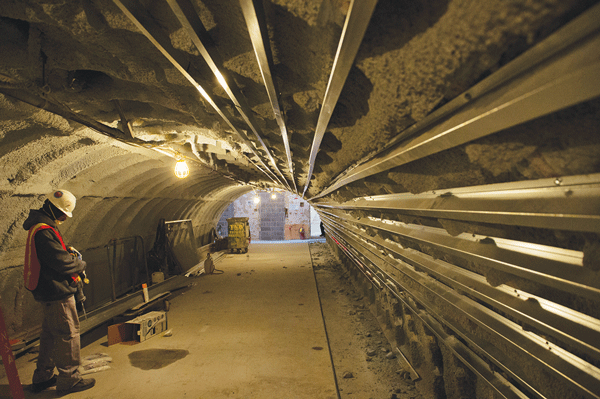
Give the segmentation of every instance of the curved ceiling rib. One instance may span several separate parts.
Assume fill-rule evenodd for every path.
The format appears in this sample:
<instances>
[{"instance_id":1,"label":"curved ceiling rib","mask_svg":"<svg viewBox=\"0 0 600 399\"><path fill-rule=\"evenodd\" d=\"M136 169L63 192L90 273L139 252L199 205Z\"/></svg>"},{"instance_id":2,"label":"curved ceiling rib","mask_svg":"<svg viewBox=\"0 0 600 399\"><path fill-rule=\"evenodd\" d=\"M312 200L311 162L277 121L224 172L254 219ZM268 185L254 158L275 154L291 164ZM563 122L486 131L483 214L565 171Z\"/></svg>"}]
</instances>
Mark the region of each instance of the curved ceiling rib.
<instances>
[{"instance_id":1,"label":"curved ceiling rib","mask_svg":"<svg viewBox=\"0 0 600 399\"><path fill-rule=\"evenodd\" d=\"M355 1L353 0L350 5L344 25L334 62L320 112L311 149L309 160L309 169L304 189L302 195L305 195L309 186L313 171L316 157L327 126L353 63L378 0L365 0Z\"/></svg>"},{"instance_id":2,"label":"curved ceiling rib","mask_svg":"<svg viewBox=\"0 0 600 399\"><path fill-rule=\"evenodd\" d=\"M600 59L596 50L600 45L600 5L586 13L500 70L398 136L383 150L362 160L341 174L326 189L309 200L323 197L351 183L415 160L514 126L600 96L600 82L597 78L600 73Z\"/></svg>"},{"instance_id":3,"label":"curved ceiling rib","mask_svg":"<svg viewBox=\"0 0 600 399\"><path fill-rule=\"evenodd\" d=\"M112 0L115 4L134 24L140 31L168 60L200 93L210 104L233 131L237 133L241 140L258 159L259 163L264 167L264 171L249 158L250 162L271 179L274 183L283 184L279 179L268 167L257 152L252 144L232 123L212 99L206 91L184 66L191 60L180 60L171 44L170 39L165 36L152 20L153 19L145 15L145 11L139 2L135 0Z\"/></svg>"},{"instance_id":4,"label":"curved ceiling rib","mask_svg":"<svg viewBox=\"0 0 600 399\"><path fill-rule=\"evenodd\" d=\"M192 4L187 0L167 0L167 2L192 41L227 94L246 123L250 128L266 154L278 175L283 179L287 188L292 190L279 168L269 149L260 136L259 131L252 115L252 111L249 107L244 96L239 89L233 79L228 78L222 65L223 63L215 47L208 44L212 42L205 29Z\"/></svg>"},{"instance_id":5,"label":"curved ceiling rib","mask_svg":"<svg viewBox=\"0 0 600 399\"><path fill-rule=\"evenodd\" d=\"M251 0L240 0L240 3L255 53L256 57L275 118L280 130L287 158L288 166L295 192L298 193L294 175L294 170L288 138L287 129L279 101L278 89L272 75L273 64L273 60L269 42L263 7L261 1Z\"/></svg>"}]
</instances>

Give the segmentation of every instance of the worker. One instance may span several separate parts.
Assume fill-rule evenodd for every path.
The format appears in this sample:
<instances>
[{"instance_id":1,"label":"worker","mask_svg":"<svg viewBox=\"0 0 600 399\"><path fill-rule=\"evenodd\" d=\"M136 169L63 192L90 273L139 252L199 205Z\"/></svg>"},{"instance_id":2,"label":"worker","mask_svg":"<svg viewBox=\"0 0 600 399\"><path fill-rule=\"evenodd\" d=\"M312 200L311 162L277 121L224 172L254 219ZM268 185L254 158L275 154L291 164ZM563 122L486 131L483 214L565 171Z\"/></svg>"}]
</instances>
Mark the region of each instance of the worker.
<instances>
[{"instance_id":1,"label":"worker","mask_svg":"<svg viewBox=\"0 0 600 399\"><path fill-rule=\"evenodd\" d=\"M32 380L31 391L37 393L55 385L58 395L64 395L89 389L95 385L95 379L82 379L78 369L81 364L79 319L77 312L75 295L81 287L81 276L87 266L77 251L66 246L58 229L59 225L72 216L72 212L75 207L76 199L72 193L63 189L54 191L48 195L42 207L36 210L32 209L23 225L24 229L29 231L26 247L24 270L25 287L32 292L34 299L42 305L43 319L37 364ZM59 375L54 374L55 366Z\"/></svg>"},{"instance_id":2,"label":"worker","mask_svg":"<svg viewBox=\"0 0 600 399\"><path fill-rule=\"evenodd\" d=\"M323 222L321 221L320 223L321 237L324 237L325 235L325 231Z\"/></svg>"}]
</instances>

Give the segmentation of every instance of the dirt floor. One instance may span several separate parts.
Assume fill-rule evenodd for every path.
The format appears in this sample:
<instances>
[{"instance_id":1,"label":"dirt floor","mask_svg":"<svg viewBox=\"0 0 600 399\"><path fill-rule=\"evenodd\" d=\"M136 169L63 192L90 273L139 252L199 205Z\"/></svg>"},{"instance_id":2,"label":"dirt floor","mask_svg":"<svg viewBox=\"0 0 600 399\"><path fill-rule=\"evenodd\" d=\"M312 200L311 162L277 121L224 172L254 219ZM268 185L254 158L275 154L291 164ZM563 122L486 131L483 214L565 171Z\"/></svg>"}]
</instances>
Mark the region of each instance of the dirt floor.
<instances>
[{"instance_id":1,"label":"dirt floor","mask_svg":"<svg viewBox=\"0 0 600 399\"><path fill-rule=\"evenodd\" d=\"M378 399L383 398L413 399L422 398L409 378L408 374L394 353L375 315L370 309L368 300L356 291L348 276L326 242L315 242L310 244L310 250L329 342L340 398Z\"/></svg>"}]
</instances>

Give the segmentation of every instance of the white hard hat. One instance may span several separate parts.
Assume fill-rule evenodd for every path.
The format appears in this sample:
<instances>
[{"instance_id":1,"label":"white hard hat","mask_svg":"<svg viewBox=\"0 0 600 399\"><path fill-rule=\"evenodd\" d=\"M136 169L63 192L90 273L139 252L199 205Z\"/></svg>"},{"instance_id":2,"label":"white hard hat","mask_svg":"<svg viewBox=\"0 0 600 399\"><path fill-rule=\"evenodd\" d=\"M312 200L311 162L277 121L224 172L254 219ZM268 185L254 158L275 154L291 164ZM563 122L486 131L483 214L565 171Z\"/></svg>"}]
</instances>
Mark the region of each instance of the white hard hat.
<instances>
[{"instance_id":1,"label":"white hard hat","mask_svg":"<svg viewBox=\"0 0 600 399\"><path fill-rule=\"evenodd\" d=\"M70 192L65 190L59 189L47 195L47 199L55 206L69 217L72 217L72 211L74 210L76 203L76 197Z\"/></svg>"}]
</instances>

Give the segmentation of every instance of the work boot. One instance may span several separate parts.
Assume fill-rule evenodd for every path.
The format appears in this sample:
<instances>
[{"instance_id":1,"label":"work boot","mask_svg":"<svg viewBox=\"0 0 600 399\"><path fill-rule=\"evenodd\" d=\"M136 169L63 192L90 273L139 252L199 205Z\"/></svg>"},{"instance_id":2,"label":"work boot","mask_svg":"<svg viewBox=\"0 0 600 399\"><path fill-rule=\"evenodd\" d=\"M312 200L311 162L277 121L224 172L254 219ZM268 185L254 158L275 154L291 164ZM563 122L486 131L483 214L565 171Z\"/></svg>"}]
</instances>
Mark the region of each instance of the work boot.
<instances>
[{"instance_id":1,"label":"work boot","mask_svg":"<svg viewBox=\"0 0 600 399\"><path fill-rule=\"evenodd\" d=\"M34 393L38 393L48 388L56 385L57 379L56 375L55 375L48 380L44 382L36 383L32 383L30 389L30 391Z\"/></svg>"},{"instance_id":2,"label":"work boot","mask_svg":"<svg viewBox=\"0 0 600 399\"><path fill-rule=\"evenodd\" d=\"M78 392L86 390L92 388L95 384L95 379L91 378L92 379L83 379L81 380L76 384L70 388L66 390L57 390L57 395L62 396L76 392Z\"/></svg>"}]
</instances>

